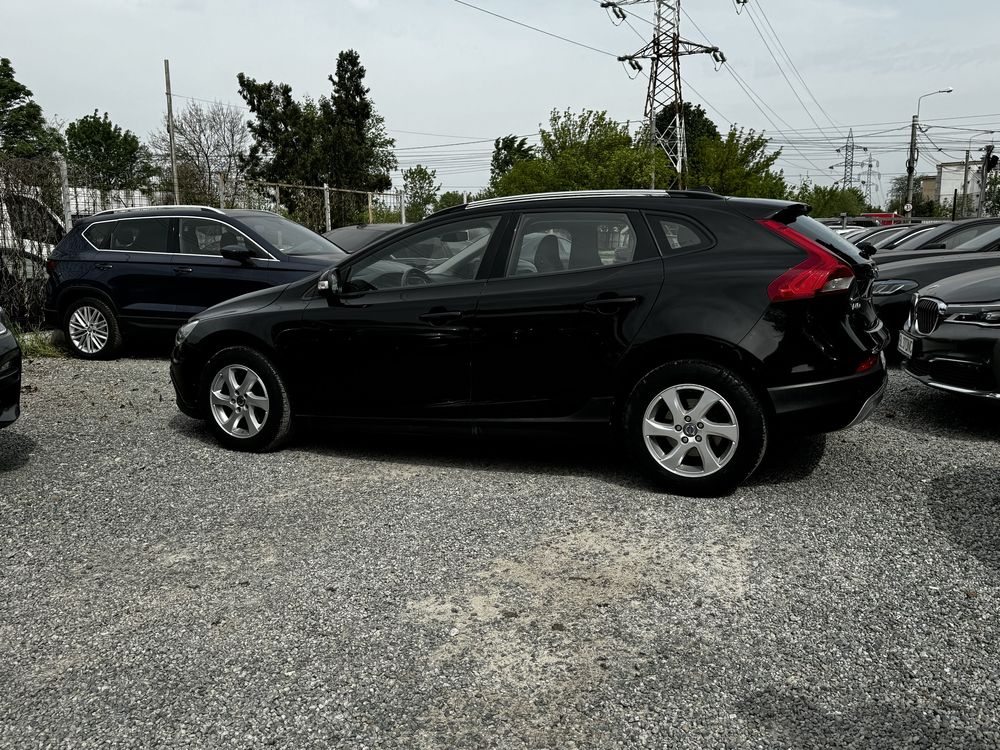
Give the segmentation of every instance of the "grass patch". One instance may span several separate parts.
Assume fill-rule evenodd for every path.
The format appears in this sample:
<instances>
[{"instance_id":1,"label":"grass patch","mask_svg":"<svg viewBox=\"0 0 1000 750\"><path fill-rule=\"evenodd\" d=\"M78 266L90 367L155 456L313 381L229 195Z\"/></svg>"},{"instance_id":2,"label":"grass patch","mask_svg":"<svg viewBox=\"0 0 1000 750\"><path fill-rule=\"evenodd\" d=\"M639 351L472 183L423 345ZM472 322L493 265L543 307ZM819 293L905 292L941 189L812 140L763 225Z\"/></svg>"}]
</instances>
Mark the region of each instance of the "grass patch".
<instances>
[{"instance_id":1,"label":"grass patch","mask_svg":"<svg viewBox=\"0 0 1000 750\"><path fill-rule=\"evenodd\" d=\"M53 342L52 337L52 331L23 331L16 327L12 327L11 330L21 349L23 358L63 358L67 354Z\"/></svg>"}]
</instances>

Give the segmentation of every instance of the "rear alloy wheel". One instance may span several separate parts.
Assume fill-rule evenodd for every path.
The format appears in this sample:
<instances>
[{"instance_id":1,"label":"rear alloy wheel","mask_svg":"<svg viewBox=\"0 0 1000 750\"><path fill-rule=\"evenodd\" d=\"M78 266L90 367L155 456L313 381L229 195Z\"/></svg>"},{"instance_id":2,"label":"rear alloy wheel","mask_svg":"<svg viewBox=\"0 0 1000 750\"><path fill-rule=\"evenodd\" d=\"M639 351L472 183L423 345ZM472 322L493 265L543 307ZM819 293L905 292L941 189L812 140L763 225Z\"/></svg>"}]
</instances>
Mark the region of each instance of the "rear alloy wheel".
<instances>
[{"instance_id":1,"label":"rear alloy wheel","mask_svg":"<svg viewBox=\"0 0 1000 750\"><path fill-rule=\"evenodd\" d=\"M102 301L92 298L83 298L71 304L65 315L64 330L69 348L74 355L86 359L112 359L121 347L121 335L117 320L109 307Z\"/></svg>"},{"instance_id":2,"label":"rear alloy wheel","mask_svg":"<svg viewBox=\"0 0 1000 750\"><path fill-rule=\"evenodd\" d=\"M651 372L636 385L626 407L625 423L631 452L641 467L666 489L686 495L719 495L730 491L747 477L759 464L766 446L767 425L760 404L751 390L737 375L722 367L708 362L690 360L670 363Z\"/></svg>"},{"instance_id":3,"label":"rear alloy wheel","mask_svg":"<svg viewBox=\"0 0 1000 750\"><path fill-rule=\"evenodd\" d=\"M221 351L210 359L203 373L202 392L210 428L222 444L233 449L247 451L266 451L279 447L289 436L291 424L290 405L283 380L270 360L255 350L245 347L232 347Z\"/></svg>"}]
</instances>

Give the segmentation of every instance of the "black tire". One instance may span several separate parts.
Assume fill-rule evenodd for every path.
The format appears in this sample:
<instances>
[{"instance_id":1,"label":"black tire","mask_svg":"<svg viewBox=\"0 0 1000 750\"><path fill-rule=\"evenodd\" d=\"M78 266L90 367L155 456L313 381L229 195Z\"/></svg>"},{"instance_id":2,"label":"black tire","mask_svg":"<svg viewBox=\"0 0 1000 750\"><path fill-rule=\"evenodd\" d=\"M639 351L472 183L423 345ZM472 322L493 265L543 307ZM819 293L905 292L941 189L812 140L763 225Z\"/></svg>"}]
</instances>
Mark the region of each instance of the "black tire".
<instances>
[{"instance_id":1,"label":"black tire","mask_svg":"<svg viewBox=\"0 0 1000 750\"><path fill-rule=\"evenodd\" d=\"M768 431L768 422L760 401L743 379L725 367L702 360L681 360L668 363L650 372L637 383L627 401L623 421L626 442L634 462L661 487L677 494L696 496L716 496L729 493L757 468L766 450ZM652 417L648 427L646 421L647 413ZM704 411L705 404L713 405Z\"/></svg>"},{"instance_id":2,"label":"black tire","mask_svg":"<svg viewBox=\"0 0 1000 750\"><path fill-rule=\"evenodd\" d=\"M283 378L270 360L258 351L245 346L236 346L221 350L210 359L203 370L199 391L209 428L222 445L233 450L259 452L275 450L286 442L291 433L292 421L289 397ZM252 373L253 380L247 388L247 379ZM238 385L237 390L232 388L233 381ZM228 379L231 372L236 381Z\"/></svg>"},{"instance_id":3,"label":"black tire","mask_svg":"<svg viewBox=\"0 0 1000 750\"><path fill-rule=\"evenodd\" d=\"M92 360L115 358L123 345L119 324L113 310L104 302L95 298L82 298L72 302L67 309L63 319L63 330L69 350L76 357Z\"/></svg>"}]
</instances>

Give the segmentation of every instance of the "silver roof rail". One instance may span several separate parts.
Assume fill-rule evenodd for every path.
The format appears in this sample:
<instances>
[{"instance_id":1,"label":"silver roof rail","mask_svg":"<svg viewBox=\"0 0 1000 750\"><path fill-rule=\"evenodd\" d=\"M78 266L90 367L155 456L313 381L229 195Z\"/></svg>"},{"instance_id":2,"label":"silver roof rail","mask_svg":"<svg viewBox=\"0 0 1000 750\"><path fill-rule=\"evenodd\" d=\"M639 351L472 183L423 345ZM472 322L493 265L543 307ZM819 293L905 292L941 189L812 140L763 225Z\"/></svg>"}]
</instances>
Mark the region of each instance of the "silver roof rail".
<instances>
[{"instance_id":1,"label":"silver roof rail","mask_svg":"<svg viewBox=\"0 0 1000 750\"><path fill-rule=\"evenodd\" d=\"M218 208L202 205L172 205L154 206L122 207L122 208L107 209L91 215L95 216L125 212L138 211L165 210L175 209L196 210L205 210L224 215L226 213Z\"/></svg>"},{"instance_id":2,"label":"silver roof rail","mask_svg":"<svg viewBox=\"0 0 1000 750\"><path fill-rule=\"evenodd\" d=\"M626 197L668 197L719 198L723 197L709 192L689 190L685 191L653 189L621 189L619 190L584 190L526 194L484 199L475 201L465 204L466 207L474 207L540 200L555 200L592 197L601 198Z\"/></svg>"}]
</instances>

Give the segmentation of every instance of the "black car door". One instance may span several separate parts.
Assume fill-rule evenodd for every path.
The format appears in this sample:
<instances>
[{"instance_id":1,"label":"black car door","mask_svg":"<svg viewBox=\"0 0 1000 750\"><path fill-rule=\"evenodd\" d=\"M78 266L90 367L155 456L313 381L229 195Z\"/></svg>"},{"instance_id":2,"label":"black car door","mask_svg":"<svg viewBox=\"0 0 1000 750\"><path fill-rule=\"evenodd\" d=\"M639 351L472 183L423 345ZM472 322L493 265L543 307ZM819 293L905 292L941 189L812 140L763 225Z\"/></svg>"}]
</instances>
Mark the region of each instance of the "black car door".
<instances>
[{"instance_id":1,"label":"black car door","mask_svg":"<svg viewBox=\"0 0 1000 750\"><path fill-rule=\"evenodd\" d=\"M236 296L272 286L277 282L277 259L243 234L227 223L207 217L179 217L178 222L178 250L172 270L178 317L186 319L211 306ZM221 252L223 247L235 247L249 251L249 259L244 262L223 257Z\"/></svg>"},{"instance_id":2,"label":"black car door","mask_svg":"<svg viewBox=\"0 0 1000 750\"><path fill-rule=\"evenodd\" d=\"M476 417L485 420L556 419L571 417L604 420L613 394L613 371L639 330L657 296L663 280L662 262L640 214L629 212L595 211L541 211L521 215L502 273L488 281L476 311L476 337L473 353L473 407Z\"/></svg>"},{"instance_id":3,"label":"black car door","mask_svg":"<svg viewBox=\"0 0 1000 750\"><path fill-rule=\"evenodd\" d=\"M447 221L376 247L339 270L340 292L330 298L318 296L306 305L300 330L283 332L283 356L302 359L286 369L294 374L293 392L307 394L296 406L304 414L372 419L452 420L466 417L471 393L471 320L485 281L481 280L497 247L502 221L495 216ZM457 236L467 238L461 243L444 243Z\"/></svg>"}]
</instances>

